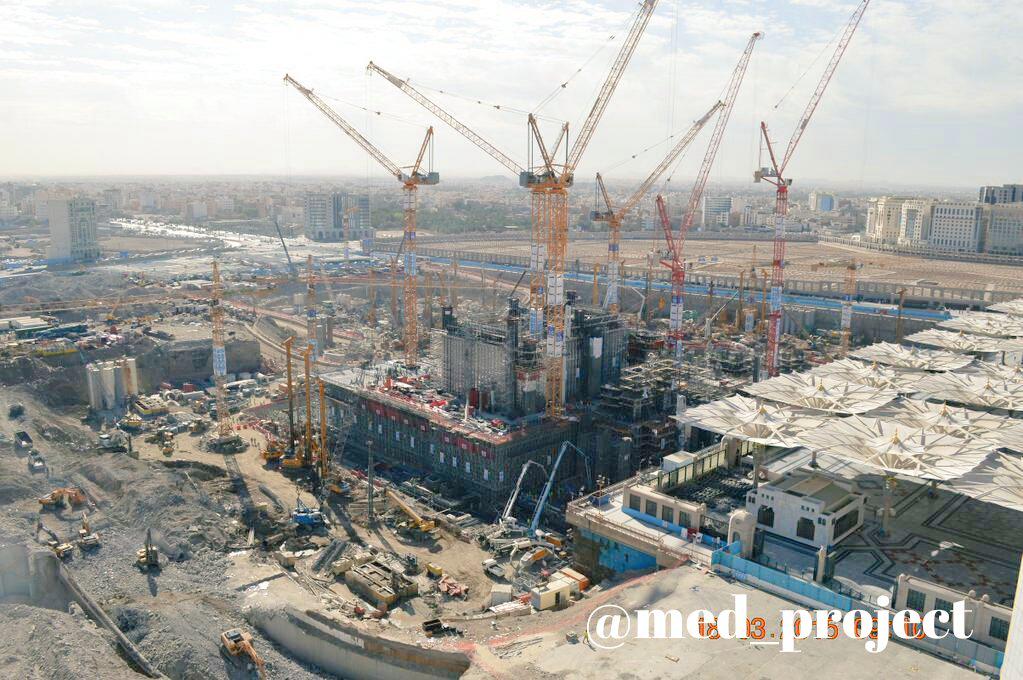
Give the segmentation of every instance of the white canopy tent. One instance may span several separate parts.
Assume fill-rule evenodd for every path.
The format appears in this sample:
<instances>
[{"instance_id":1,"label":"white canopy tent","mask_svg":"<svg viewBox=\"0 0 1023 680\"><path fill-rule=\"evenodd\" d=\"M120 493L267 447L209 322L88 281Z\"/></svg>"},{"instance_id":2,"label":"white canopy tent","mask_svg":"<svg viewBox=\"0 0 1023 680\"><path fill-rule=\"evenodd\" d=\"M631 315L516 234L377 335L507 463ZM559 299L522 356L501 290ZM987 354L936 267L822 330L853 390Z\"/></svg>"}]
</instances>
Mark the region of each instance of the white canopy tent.
<instances>
[{"instance_id":1,"label":"white canopy tent","mask_svg":"<svg viewBox=\"0 0 1023 680\"><path fill-rule=\"evenodd\" d=\"M964 312L938 324L939 328L952 331L962 331L975 334L1003 338L1018 338L1023 337L1023 318L1003 314L984 312Z\"/></svg>"},{"instance_id":2,"label":"white canopy tent","mask_svg":"<svg viewBox=\"0 0 1023 680\"><path fill-rule=\"evenodd\" d=\"M1015 455L999 453L948 485L952 490L978 500L995 504L1018 511L1023 512L1023 459Z\"/></svg>"},{"instance_id":3,"label":"white canopy tent","mask_svg":"<svg viewBox=\"0 0 1023 680\"><path fill-rule=\"evenodd\" d=\"M763 400L736 395L686 410L683 415L676 418L679 423L691 425L726 436L767 446L784 447L802 446L799 436L806 431L818 428L828 419L818 411L794 408Z\"/></svg>"},{"instance_id":4,"label":"white canopy tent","mask_svg":"<svg viewBox=\"0 0 1023 680\"><path fill-rule=\"evenodd\" d=\"M987 310L1011 315L1014 316L1023 316L1023 298L995 304L988 307Z\"/></svg>"},{"instance_id":5,"label":"white canopy tent","mask_svg":"<svg viewBox=\"0 0 1023 680\"><path fill-rule=\"evenodd\" d=\"M1000 447L1023 453L1023 420L1012 419L996 413L934 403L916 399L903 399L873 413L872 417L895 421L912 428L926 429L967 439L980 439Z\"/></svg>"},{"instance_id":6,"label":"white canopy tent","mask_svg":"<svg viewBox=\"0 0 1023 680\"><path fill-rule=\"evenodd\" d=\"M970 334L962 331L956 332L948 330L930 329L910 335L905 338L906 342L958 352L986 354L994 354L1004 352L1018 352L1023 351L1023 341L1018 340Z\"/></svg>"},{"instance_id":7,"label":"white canopy tent","mask_svg":"<svg viewBox=\"0 0 1023 680\"><path fill-rule=\"evenodd\" d=\"M1001 380L984 376L947 373L943 374L931 374L919 382L920 393L930 399L986 409L998 409L1016 412L1023 412L1023 383Z\"/></svg>"},{"instance_id":8,"label":"white canopy tent","mask_svg":"<svg viewBox=\"0 0 1023 680\"><path fill-rule=\"evenodd\" d=\"M954 371L964 368L972 363L973 359L971 356L948 351L911 347L890 343L881 342L861 348L850 353L851 357L865 361L900 368L935 372Z\"/></svg>"},{"instance_id":9,"label":"white canopy tent","mask_svg":"<svg viewBox=\"0 0 1023 680\"><path fill-rule=\"evenodd\" d=\"M928 481L948 481L961 477L981 464L996 449L993 444L981 440L964 438L929 429L913 428L899 422L885 419L852 416L833 420L818 429L805 432L801 438L805 445L822 453L870 466L890 475L905 476Z\"/></svg>"},{"instance_id":10,"label":"white canopy tent","mask_svg":"<svg viewBox=\"0 0 1023 680\"><path fill-rule=\"evenodd\" d=\"M743 388L749 395L797 407L843 415L862 414L884 406L898 397L897 392L889 389L839 381L830 378L813 376L808 373L783 375L750 385Z\"/></svg>"},{"instance_id":11,"label":"white canopy tent","mask_svg":"<svg viewBox=\"0 0 1023 680\"><path fill-rule=\"evenodd\" d=\"M917 391L916 386L922 378L929 374L921 371L902 370L875 364L864 363L851 359L842 359L813 368L810 372L814 376L892 390L905 394Z\"/></svg>"}]
</instances>

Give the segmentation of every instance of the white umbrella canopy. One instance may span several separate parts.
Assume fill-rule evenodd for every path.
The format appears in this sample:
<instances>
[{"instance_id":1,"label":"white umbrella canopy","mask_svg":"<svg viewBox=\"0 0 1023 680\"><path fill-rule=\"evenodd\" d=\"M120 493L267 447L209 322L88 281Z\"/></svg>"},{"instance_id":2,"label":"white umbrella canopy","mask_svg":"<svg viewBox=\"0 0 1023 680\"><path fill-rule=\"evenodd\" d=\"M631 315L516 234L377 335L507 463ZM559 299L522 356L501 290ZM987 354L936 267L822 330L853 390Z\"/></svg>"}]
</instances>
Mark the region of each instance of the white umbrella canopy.
<instances>
[{"instance_id":1,"label":"white umbrella canopy","mask_svg":"<svg viewBox=\"0 0 1023 680\"><path fill-rule=\"evenodd\" d=\"M1023 512L1023 459L1015 455L999 453L949 485L952 490L975 499Z\"/></svg>"},{"instance_id":2,"label":"white umbrella canopy","mask_svg":"<svg viewBox=\"0 0 1023 680\"><path fill-rule=\"evenodd\" d=\"M980 361L963 373L967 375L976 375L988 377L999 381L1023 383L1023 366L1019 365L1014 366L1010 366L983 361Z\"/></svg>"},{"instance_id":3,"label":"white umbrella canopy","mask_svg":"<svg viewBox=\"0 0 1023 680\"><path fill-rule=\"evenodd\" d=\"M935 372L954 371L962 369L971 364L973 360L972 356L949 351L908 347L892 343L881 342L861 348L851 353L851 357L865 361L900 368Z\"/></svg>"},{"instance_id":4,"label":"white umbrella canopy","mask_svg":"<svg viewBox=\"0 0 1023 680\"><path fill-rule=\"evenodd\" d=\"M798 436L807 430L818 428L828 419L819 412L794 408L762 400L736 395L686 410L684 414L676 419L679 423L692 425L706 430L738 439L768 446L789 447L802 446Z\"/></svg>"},{"instance_id":5,"label":"white umbrella canopy","mask_svg":"<svg viewBox=\"0 0 1023 680\"><path fill-rule=\"evenodd\" d=\"M924 345L957 352L995 353L1008 351L1012 352L1023 350L1023 342L1017 339L999 338L983 335L970 334L963 331L955 331L935 329L928 329L905 337L906 342Z\"/></svg>"},{"instance_id":6,"label":"white umbrella canopy","mask_svg":"<svg viewBox=\"0 0 1023 680\"><path fill-rule=\"evenodd\" d=\"M903 399L873 413L872 417L893 420L913 428L928 429L966 439L980 439L1000 447L1023 453L1023 420L1009 418L999 414L913 399Z\"/></svg>"},{"instance_id":7,"label":"white umbrella canopy","mask_svg":"<svg viewBox=\"0 0 1023 680\"><path fill-rule=\"evenodd\" d=\"M982 335L1003 338L1016 338L1023 337L1023 318L1003 314L984 312L964 312L937 324L939 328L954 331L960 331Z\"/></svg>"},{"instance_id":8,"label":"white umbrella canopy","mask_svg":"<svg viewBox=\"0 0 1023 680\"><path fill-rule=\"evenodd\" d=\"M819 429L808 431L801 436L804 445L818 452L878 469L888 475L908 477L928 481L949 481L961 477L980 465L994 452L996 446L981 440L971 440L925 429L915 429L894 421L856 416L840 419L834 419Z\"/></svg>"},{"instance_id":9,"label":"white umbrella canopy","mask_svg":"<svg viewBox=\"0 0 1023 680\"><path fill-rule=\"evenodd\" d=\"M901 393L910 393L915 392L917 383L927 374L922 371L911 371L894 369L874 363L865 363L851 359L842 359L813 368L810 372L813 376L828 378L843 382L852 382L857 384L894 390Z\"/></svg>"},{"instance_id":10,"label":"white umbrella canopy","mask_svg":"<svg viewBox=\"0 0 1023 680\"><path fill-rule=\"evenodd\" d=\"M831 413L847 415L865 413L884 406L899 396L895 390L841 381L825 377L817 377L807 373L783 375L750 385L742 389L752 396L793 406Z\"/></svg>"},{"instance_id":11,"label":"white umbrella canopy","mask_svg":"<svg viewBox=\"0 0 1023 680\"><path fill-rule=\"evenodd\" d=\"M1006 314L1013 316L1023 316L1023 298L995 304L988 307L987 310Z\"/></svg>"},{"instance_id":12,"label":"white umbrella canopy","mask_svg":"<svg viewBox=\"0 0 1023 680\"><path fill-rule=\"evenodd\" d=\"M1023 411L1023 383L975 375L944 373L946 374L932 374L921 380L918 386L919 392L931 399L987 409L1001 409L1011 411Z\"/></svg>"}]
</instances>

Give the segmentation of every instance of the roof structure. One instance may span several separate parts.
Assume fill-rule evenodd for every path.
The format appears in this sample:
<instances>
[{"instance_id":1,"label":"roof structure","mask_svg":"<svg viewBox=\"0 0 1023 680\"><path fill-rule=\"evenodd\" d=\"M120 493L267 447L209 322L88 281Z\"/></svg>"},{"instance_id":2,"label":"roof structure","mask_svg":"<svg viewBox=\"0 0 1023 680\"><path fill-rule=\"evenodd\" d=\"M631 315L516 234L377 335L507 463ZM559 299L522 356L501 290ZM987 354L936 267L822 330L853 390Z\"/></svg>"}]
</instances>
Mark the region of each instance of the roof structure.
<instances>
[{"instance_id":1,"label":"roof structure","mask_svg":"<svg viewBox=\"0 0 1023 680\"><path fill-rule=\"evenodd\" d=\"M1008 351L1023 351L1023 341L1012 339L970 334L962 331L956 332L948 330L928 329L905 337L906 342L959 352L976 353L994 353Z\"/></svg>"},{"instance_id":2,"label":"roof structure","mask_svg":"<svg viewBox=\"0 0 1023 680\"><path fill-rule=\"evenodd\" d=\"M996 379L984 376L945 373L929 375L918 383L920 393L931 399L987 409L998 409L1023 412L1023 383Z\"/></svg>"},{"instance_id":3,"label":"roof structure","mask_svg":"<svg viewBox=\"0 0 1023 680\"><path fill-rule=\"evenodd\" d=\"M1001 338L1023 338L1023 318L1004 314L981 312L964 312L937 324L939 328L954 331L958 331Z\"/></svg>"},{"instance_id":4,"label":"roof structure","mask_svg":"<svg viewBox=\"0 0 1023 680\"><path fill-rule=\"evenodd\" d=\"M894 390L866 385L844 382L825 377L819 377L806 373L783 375L750 385L743 388L749 395L797 407L844 415L863 414L883 406L897 398L898 393Z\"/></svg>"},{"instance_id":5,"label":"roof structure","mask_svg":"<svg viewBox=\"0 0 1023 680\"><path fill-rule=\"evenodd\" d=\"M768 446L787 447L802 446L798 436L808 430L822 426L828 418L819 412L786 406L763 400L735 395L730 397L689 409L681 416L675 418L679 423L694 425L701 429L738 439Z\"/></svg>"},{"instance_id":6,"label":"roof structure","mask_svg":"<svg viewBox=\"0 0 1023 680\"><path fill-rule=\"evenodd\" d=\"M898 422L876 418L865 418L853 415L848 418L833 419L821 428L804 433L801 438L807 447L818 452L872 467L891 475L934 481L951 481L962 477L982 464L995 450L994 444L978 439L966 439L926 429L915 429Z\"/></svg>"},{"instance_id":7,"label":"roof structure","mask_svg":"<svg viewBox=\"0 0 1023 680\"><path fill-rule=\"evenodd\" d=\"M982 439L998 446L1023 453L1023 420L1012 419L996 413L934 403L916 399L903 399L871 414L874 417L895 421L913 428L926 429L967 439Z\"/></svg>"},{"instance_id":8,"label":"roof structure","mask_svg":"<svg viewBox=\"0 0 1023 680\"><path fill-rule=\"evenodd\" d=\"M939 372L959 370L969 365L973 360L971 356L949 351L908 347L896 344L883 342L867 346L850 353L851 357L864 361L905 369Z\"/></svg>"},{"instance_id":9,"label":"roof structure","mask_svg":"<svg viewBox=\"0 0 1023 680\"><path fill-rule=\"evenodd\" d=\"M1019 365L1013 366L998 364L991 362L979 361L967 371L963 373L967 375L976 375L988 377L1003 381L1014 382L1023 382L1023 366Z\"/></svg>"},{"instance_id":10,"label":"roof structure","mask_svg":"<svg viewBox=\"0 0 1023 680\"><path fill-rule=\"evenodd\" d=\"M894 390L903 394L916 392L919 381L928 374L921 371L901 370L876 364L870 364L850 359L842 359L818 366L809 372L814 376L875 387Z\"/></svg>"},{"instance_id":11,"label":"roof structure","mask_svg":"<svg viewBox=\"0 0 1023 680\"><path fill-rule=\"evenodd\" d=\"M1023 316L1023 298L995 304L988 307L987 310L1011 315L1014 316Z\"/></svg>"},{"instance_id":12,"label":"roof structure","mask_svg":"<svg viewBox=\"0 0 1023 680\"><path fill-rule=\"evenodd\" d=\"M975 499L1023 512L1023 459L1015 455L998 453L949 485L953 490Z\"/></svg>"}]
</instances>

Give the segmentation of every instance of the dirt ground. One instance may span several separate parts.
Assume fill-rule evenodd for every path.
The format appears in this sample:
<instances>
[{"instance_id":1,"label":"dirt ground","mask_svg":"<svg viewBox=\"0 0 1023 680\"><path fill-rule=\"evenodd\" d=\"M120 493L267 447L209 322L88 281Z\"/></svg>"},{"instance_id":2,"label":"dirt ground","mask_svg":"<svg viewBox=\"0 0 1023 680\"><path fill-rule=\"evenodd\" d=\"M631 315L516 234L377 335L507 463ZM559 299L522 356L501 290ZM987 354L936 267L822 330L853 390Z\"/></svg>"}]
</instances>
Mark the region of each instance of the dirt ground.
<instances>
[{"instance_id":1,"label":"dirt ground","mask_svg":"<svg viewBox=\"0 0 1023 680\"><path fill-rule=\"evenodd\" d=\"M122 252L139 253L181 249L196 248L196 241L192 239L183 239L145 235L133 236L122 234L114 236L100 236L99 240L102 251L110 253L117 253Z\"/></svg>"},{"instance_id":2,"label":"dirt ground","mask_svg":"<svg viewBox=\"0 0 1023 680\"><path fill-rule=\"evenodd\" d=\"M927 281L951 287L986 287L989 283L998 288L1023 290L1023 278L1019 267L896 256L833 244L789 243L786 248L787 276L811 280L843 280L842 263L852 257L864 265L858 274L859 279L903 283L921 283ZM706 258L708 263L694 265L697 271L735 275L742 269L748 270L755 257L756 269L771 268L772 242L688 240L685 248L691 259ZM621 244L622 259L627 266L641 267L647 265L647 255L655 250L664 250L663 239L638 240L626 239ZM607 255L606 241L570 241L568 249L568 261L603 262ZM529 242L473 242L459 246L467 250L525 256L529 254ZM839 266L813 268L821 263ZM719 260L714 264L709 259L716 256Z\"/></svg>"}]
</instances>

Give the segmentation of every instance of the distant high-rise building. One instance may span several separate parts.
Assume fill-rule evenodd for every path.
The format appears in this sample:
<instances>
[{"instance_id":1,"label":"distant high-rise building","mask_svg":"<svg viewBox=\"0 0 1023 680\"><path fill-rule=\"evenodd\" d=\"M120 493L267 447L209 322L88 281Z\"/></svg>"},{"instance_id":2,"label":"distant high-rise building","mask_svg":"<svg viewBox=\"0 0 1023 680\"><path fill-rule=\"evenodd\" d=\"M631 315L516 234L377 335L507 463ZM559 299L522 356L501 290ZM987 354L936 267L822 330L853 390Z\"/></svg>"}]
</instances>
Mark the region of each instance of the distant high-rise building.
<instances>
[{"instance_id":1,"label":"distant high-rise building","mask_svg":"<svg viewBox=\"0 0 1023 680\"><path fill-rule=\"evenodd\" d=\"M901 245L916 246L926 245L930 237L931 227L931 217L934 201L926 199L913 199L904 201L901 208L897 243Z\"/></svg>"},{"instance_id":2,"label":"distant high-rise building","mask_svg":"<svg viewBox=\"0 0 1023 680\"><path fill-rule=\"evenodd\" d=\"M71 199L50 199L47 203L47 212L51 237L50 254L51 259L65 261L79 261L97 259L100 255L96 226L96 206L93 200L85 198L73 198Z\"/></svg>"},{"instance_id":3,"label":"distant high-rise building","mask_svg":"<svg viewBox=\"0 0 1023 680\"><path fill-rule=\"evenodd\" d=\"M986 211L986 227L981 245L982 250L988 253L1004 255L1023 256L1023 201L1012 204L998 204L990 206Z\"/></svg>"},{"instance_id":4,"label":"distant high-rise building","mask_svg":"<svg viewBox=\"0 0 1023 680\"><path fill-rule=\"evenodd\" d=\"M204 222L208 220L209 212L207 203L203 201L190 202L185 205L184 218L188 221L194 223Z\"/></svg>"},{"instance_id":5,"label":"distant high-rise building","mask_svg":"<svg viewBox=\"0 0 1023 680\"><path fill-rule=\"evenodd\" d=\"M103 190L103 199L105 203L111 211L120 211L123 207L123 198L121 190L116 188L111 188Z\"/></svg>"},{"instance_id":6,"label":"distant high-rise building","mask_svg":"<svg viewBox=\"0 0 1023 680\"><path fill-rule=\"evenodd\" d=\"M932 208L930 237L927 242L929 246L936 249L959 252L977 252L981 244L984 225L985 210L983 204L975 202L957 201L935 203Z\"/></svg>"},{"instance_id":7,"label":"distant high-rise building","mask_svg":"<svg viewBox=\"0 0 1023 680\"><path fill-rule=\"evenodd\" d=\"M901 210L903 203L910 199L902 197L880 197L869 201L866 225L866 235L870 240L880 243L897 243L900 231Z\"/></svg>"},{"instance_id":8,"label":"distant high-rise building","mask_svg":"<svg viewBox=\"0 0 1023 680\"><path fill-rule=\"evenodd\" d=\"M704 227L727 226L730 212L732 207L732 201L731 197L718 197L704 196L703 200L702 223Z\"/></svg>"},{"instance_id":9,"label":"distant high-rise building","mask_svg":"<svg viewBox=\"0 0 1023 680\"><path fill-rule=\"evenodd\" d=\"M836 209L837 203L834 194L824 192L812 191L809 196L809 210L816 212L830 212Z\"/></svg>"},{"instance_id":10,"label":"distant high-rise building","mask_svg":"<svg viewBox=\"0 0 1023 680\"><path fill-rule=\"evenodd\" d=\"M304 213L304 235L308 238L315 241L336 241L339 237L338 230L335 226L333 195L325 193L317 193L309 192L305 194Z\"/></svg>"},{"instance_id":11,"label":"distant high-rise building","mask_svg":"<svg viewBox=\"0 0 1023 680\"><path fill-rule=\"evenodd\" d=\"M1005 184L1001 186L982 186L979 191L979 201L988 204L1013 203L1023 202L1023 184Z\"/></svg>"}]
</instances>

